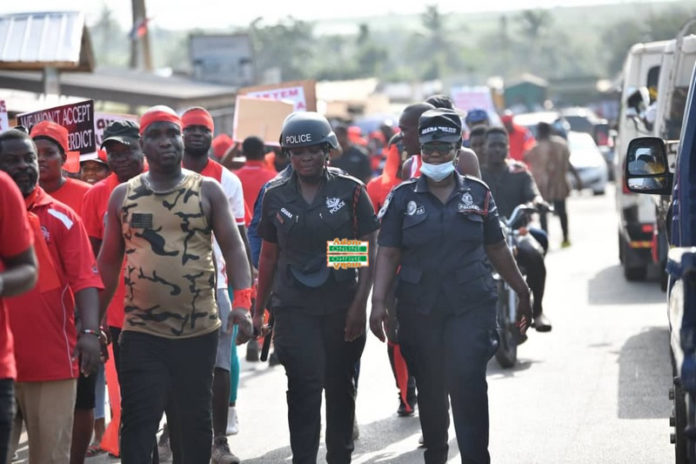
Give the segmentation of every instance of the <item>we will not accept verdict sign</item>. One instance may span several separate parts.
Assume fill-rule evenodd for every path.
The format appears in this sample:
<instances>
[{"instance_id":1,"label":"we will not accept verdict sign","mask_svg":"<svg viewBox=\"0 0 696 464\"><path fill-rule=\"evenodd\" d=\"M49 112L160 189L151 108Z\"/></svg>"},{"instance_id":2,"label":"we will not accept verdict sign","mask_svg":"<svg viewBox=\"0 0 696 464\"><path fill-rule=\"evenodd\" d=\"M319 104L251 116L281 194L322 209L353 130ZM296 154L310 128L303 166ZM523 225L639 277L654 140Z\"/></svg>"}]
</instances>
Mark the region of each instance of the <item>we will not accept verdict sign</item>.
<instances>
[{"instance_id":1,"label":"we will not accept verdict sign","mask_svg":"<svg viewBox=\"0 0 696 464\"><path fill-rule=\"evenodd\" d=\"M68 150L84 154L96 152L95 122L94 119L94 100L88 100L80 102L44 109L39 111L24 113L17 116L18 123L30 130L35 125L45 120L50 120L66 128L68 132Z\"/></svg>"}]
</instances>

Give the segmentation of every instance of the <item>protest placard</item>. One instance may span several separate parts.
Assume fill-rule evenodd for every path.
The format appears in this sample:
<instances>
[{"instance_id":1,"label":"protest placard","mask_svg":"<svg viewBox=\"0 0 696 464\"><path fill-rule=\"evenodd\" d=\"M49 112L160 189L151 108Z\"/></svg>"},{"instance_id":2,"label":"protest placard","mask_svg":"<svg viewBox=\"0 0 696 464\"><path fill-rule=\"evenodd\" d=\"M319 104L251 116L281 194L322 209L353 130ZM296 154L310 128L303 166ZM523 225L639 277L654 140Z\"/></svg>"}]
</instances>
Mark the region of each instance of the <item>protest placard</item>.
<instances>
[{"instance_id":1,"label":"protest placard","mask_svg":"<svg viewBox=\"0 0 696 464\"><path fill-rule=\"evenodd\" d=\"M17 119L20 124L30 130L36 124L45 120L50 120L64 127L68 130L68 150L81 153L91 153L96 151L96 145L94 119L94 100L87 100L81 102L55 107L33 112L24 113L17 116Z\"/></svg>"},{"instance_id":2,"label":"protest placard","mask_svg":"<svg viewBox=\"0 0 696 464\"><path fill-rule=\"evenodd\" d=\"M268 85L240 88L237 94L250 97L273 100L286 101L293 103L293 111L316 111L316 82L313 80L304 80L302 81L292 81Z\"/></svg>"},{"instance_id":3,"label":"protest placard","mask_svg":"<svg viewBox=\"0 0 696 464\"><path fill-rule=\"evenodd\" d=\"M233 139L236 141L242 141L249 136L256 136L261 138L266 145L278 146L283 122L287 116L293 112L294 108L293 104L289 102L252 98L238 95L235 108Z\"/></svg>"}]
</instances>

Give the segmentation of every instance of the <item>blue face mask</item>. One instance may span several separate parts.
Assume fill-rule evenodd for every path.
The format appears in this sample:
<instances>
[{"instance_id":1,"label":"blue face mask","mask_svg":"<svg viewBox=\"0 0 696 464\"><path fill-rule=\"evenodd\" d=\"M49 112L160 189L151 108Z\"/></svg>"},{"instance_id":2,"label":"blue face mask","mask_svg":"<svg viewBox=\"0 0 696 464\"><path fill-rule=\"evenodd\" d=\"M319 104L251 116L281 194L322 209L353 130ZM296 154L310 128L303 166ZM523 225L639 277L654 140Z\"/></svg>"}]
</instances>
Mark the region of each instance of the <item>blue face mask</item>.
<instances>
[{"instance_id":1,"label":"blue face mask","mask_svg":"<svg viewBox=\"0 0 696 464\"><path fill-rule=\"evenodd\" d=\"M455 167L452 161L439 164L433 164L422 162L420 170L422 174L436 182L442 181L455 171Z\"/></svg>"}]
</instances>

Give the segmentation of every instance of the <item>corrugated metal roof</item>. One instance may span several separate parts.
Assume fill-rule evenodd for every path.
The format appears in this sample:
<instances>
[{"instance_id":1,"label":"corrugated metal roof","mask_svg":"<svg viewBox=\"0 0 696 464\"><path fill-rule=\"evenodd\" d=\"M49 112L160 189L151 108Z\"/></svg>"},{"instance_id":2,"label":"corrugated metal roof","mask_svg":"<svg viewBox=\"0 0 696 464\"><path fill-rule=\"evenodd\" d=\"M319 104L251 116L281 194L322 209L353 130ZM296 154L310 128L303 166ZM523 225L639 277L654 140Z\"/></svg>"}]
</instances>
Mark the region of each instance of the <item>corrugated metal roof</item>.
<instances>
[{"instance_id":1,"label":"corrugated metal roof","mask_svg":"<svg viewBox=\"0 0 696 464\"><path fill-rule=\"evenodd\" d=\"M32 12L0 16L0 68L27 69L38 69L49 66L66 69L89 66L89 64L84 62L86 57L91 57L91 47L83 13L78 12ZM86 46L90 50L83 50Z\"/></svg>"}]
</instances>

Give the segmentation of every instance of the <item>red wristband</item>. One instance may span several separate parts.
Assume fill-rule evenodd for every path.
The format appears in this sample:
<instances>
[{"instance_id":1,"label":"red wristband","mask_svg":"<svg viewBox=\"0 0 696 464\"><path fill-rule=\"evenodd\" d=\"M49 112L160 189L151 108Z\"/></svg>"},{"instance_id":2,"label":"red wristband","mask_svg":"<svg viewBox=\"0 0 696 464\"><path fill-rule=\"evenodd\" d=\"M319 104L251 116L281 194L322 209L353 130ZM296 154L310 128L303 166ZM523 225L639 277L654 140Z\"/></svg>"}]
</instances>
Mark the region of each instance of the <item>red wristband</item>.
<instances>
[{"instance_id":1,"label":"red wristband","mask_svg":"<svg viewBox=\"0 0 696 464\"><path fill-rule=\"evenodd\" d=\"M232 307L242 307L250 311L251 306L252 288L246 288L244 289L235 289L233 292L233 298Z\"/></svg>"}]
</instances>

